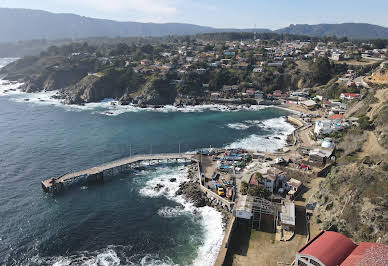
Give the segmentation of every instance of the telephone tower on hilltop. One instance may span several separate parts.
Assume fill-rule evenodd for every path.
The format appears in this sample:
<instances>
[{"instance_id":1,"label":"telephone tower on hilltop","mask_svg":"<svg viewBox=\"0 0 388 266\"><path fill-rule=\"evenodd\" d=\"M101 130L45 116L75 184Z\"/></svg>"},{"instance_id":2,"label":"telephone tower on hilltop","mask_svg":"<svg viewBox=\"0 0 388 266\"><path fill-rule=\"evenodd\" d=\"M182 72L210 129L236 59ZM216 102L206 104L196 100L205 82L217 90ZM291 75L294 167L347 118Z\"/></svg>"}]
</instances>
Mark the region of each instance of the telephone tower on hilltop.
<instances>
[{"instance_id":1,"label":"telephone tower on hilltop","mask_svg":"<svg viewBox=\"0 0 388 266\"><path fill-rule=\"evenodd\" d=\"M254 24L254 41L256 41L256 24Z\"/></svg>"}]
</instances>

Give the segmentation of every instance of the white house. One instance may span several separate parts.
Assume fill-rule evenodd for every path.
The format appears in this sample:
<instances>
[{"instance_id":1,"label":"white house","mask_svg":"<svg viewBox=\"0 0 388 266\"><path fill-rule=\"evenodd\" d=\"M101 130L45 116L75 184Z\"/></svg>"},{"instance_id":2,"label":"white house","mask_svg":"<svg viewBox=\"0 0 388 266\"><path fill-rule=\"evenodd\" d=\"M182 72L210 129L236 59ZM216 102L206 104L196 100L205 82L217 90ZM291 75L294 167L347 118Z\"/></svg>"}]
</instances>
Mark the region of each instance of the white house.
<instances>
[{"instance_id":1,"label":"white house","mask_svg":"<svg viewBox=\"0 0 388 266\"><path fill-rule=\"evenodd\" d=\"M339 119L331 120L328 119L324 120L317 120L315 124L314 133L318 135L325 134L329 134L334 131L341 130L349 126L350 125L346 122L342 120L337 120Z\"/></svg>"},{"instance_id":2,"label":"white house","mask_svg":"<svg viewBox=\"0 0 388 266\"><path fill-rule=\"evenodd\" d=\"M333 130L332 125L332 121L328 120L318 120L315 122L314 133L318 135L325 134L330 134Z\"/></svg>"},{"instance_id":3,"label":"white house","mask_svg":"<svg viewBox=\"0 0 388 266\"><path fill-rule=\"evenodd\" d=\"M262 73L263 72L263 68L259 67L255 68L252 70L254 73Z\"/></svg>"},{"instance_id":4,"label":"white house","mask_svg":"<svg viewBox=\"0 0 388 266\"><path fill-rule=\"evenodd\" d=\"M360 94L350 93L341 93L340 98L343 100L351 100L360 98Z\"/></svg>"},{"instance_id":5,"label":"white house","mask_svg":"<svg viewBox=\"0 0 388 266\"><path fill-rule=\"evenodd\" d=\"M331 59L335 61L339 61L343 60L343 55L339 53L335 52L336 53L332 53Z\"/></svg>"}]
</instances>

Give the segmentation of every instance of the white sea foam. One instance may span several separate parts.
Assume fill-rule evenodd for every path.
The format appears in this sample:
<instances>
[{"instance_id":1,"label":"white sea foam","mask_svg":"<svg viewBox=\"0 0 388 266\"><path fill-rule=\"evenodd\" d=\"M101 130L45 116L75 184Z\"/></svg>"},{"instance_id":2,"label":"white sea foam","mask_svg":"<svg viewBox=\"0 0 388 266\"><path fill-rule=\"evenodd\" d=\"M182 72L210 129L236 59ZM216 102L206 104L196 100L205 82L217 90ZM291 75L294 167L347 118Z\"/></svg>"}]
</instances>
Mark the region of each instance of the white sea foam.
<instances>
[{"instance_id":1,"label":"white sea foam","mask_svg":"<svg viewBox=\"0 0 388 266\"><path fill-rule=\"evenodd\" d=\"M22 84L23 83L10 82L5 80L1 80L0 78L0 96L5 96L12 95L14 96L24 94L19 88Z\"/></svg>"},{"instance_id":2,"label":"white sea foam","mask_svg":"<svg viewBox=\"0 0 388 266\"><path fill-rule=\"evenodd\" d=\"M230 123L226 125L228 126L227 127L238 130L243 130L247 129L251 127L251 125L243 123Z\"/></svg>"},{"instance_id":3,"label":"white sea foam","mask_svg":"<svg viewBox=\"0 0 388 266\"><path fill-rule=\"evenodd\" d=\"M224 229L222 221L222 217L221 213L212 208L208 206L199 209L200 214L202 218L202 223L205 229L205 239L203 245L199 248L197 256L192 265L199 266L210 266L214 265L218 255L224 236Z\"/></svg>"},{"instance_id":4,"label":"white sea foam","mask_svg":"<svg viewBox=\"0 0 388 266\"><path fill-rule=\"evenodd\" d=\"M287 135L291 134L295 129L295 128L292 124L288 123L285 117L280 117L276 118L270 119L263 121L264 128L271 130L274 134L275 135L285 141L287 139Z\"/></svg>"},{"instance_id":5,"label":"white sea foam","mask_svg":"<svg viewBox=\"0 0 388 266\"><path fill-rule=\"evenodd\" d=\"M141 259L140 264L142 266L169 266L176 265L178 264L174 264L172 260L168 257L166 257L163 259L159 258L159 256L148 254Z\"/></svg>"},{"instance_id":6,"label":"white sea foam","mask_svg":"<svg viewBox=\"0 0 388 266\"><path fill-rule=\"evenodd\" d=\"M119 257L115 250L113 250L117 247L109 246L108 248L101 250L93 252L80 252L79 254L66 256L48 257L44 257L44 258L37 256L32 259L32 262L36 264L47 264L55 266L79 265L88 266L117 266L122 264Z\"/></svg>"},{"instance_id":7,"label":"white sea foam","mask_svg":"<svg viewBox=\"0 0 388 266\"><path fill-rule=\"evenodd\" d=\"M205 231L203 243L199 249L196 259L193 261L193 265L197 266L202 265L200 266L214 265L216 259L224 237L224 231L221 213L213 208L207 206L200 208L194 207L192 203L187 202L182 196L176 196L175 193L178 189L181 182L187 181L187 168L182 169L174 168L173 171L162 170L162 173L148 181L139 193L143 196L148 197L165 197L182 205L184 207L175 210L164 208L158 211L159 215L167 213L165 211L172 216L167 216L169 219L175 215L181 215L190 213L200 215L202 225ZM164 185L160 190L153 189L159 184ZM170 178L176 178L176 182L170 182Z\"/></svg>"},{"instance_id":8,"label":"white sea foam","mask_svg":"<svg viewBox=\"0 0 388 266\"><path fill-rule=\"evenodd\" d=\"M175 192L179 189L179 185L184 182L188 181L187 176L187 168L181 169L177 168L173 171L167 167L161 167L156 173L160 173L155 177L148 181L146 184L139 192L142 196L154 198L164 196L172 200L176 199ZM164 186L158 190L154 188L158 185ZM170 182L171 177L177 180L174 182ZM185 202L184 200L178 203Z\"/></svg>"},{"instance_id":9,"label":"white sea foam","mask_svg":"<svg viewBox=\"0 0 388 266\"><path fill-rule=\"evenodd\" d=\"M20 58L0 58L0 69L9 64L19 59Z\"/></svg>"},{"instance_id":10,"label":"white sea foam","mask_svg":"<svg viewBox=\"0 0 388 266\"><path fill-rule=\"evenodd\" d=\"M19 102L26 102L43 105L52 105L61 107L69 111L93 111L96 113L109 116L116 116L124 113L145 111L152 112L161 112L165 113L172 112L181 112L186 113L210 111L231 112L235 112L244 110L255 111L263 109L268 107L263 106L253 105L249 107L241 105L236 106L232 108L226 105L214 104L177 107L171 105L167 105L160 108L155 108L151 107L143 108L132 105L119 105L119 103L113 99L109 98L105 99L100 102L92 103L86 103L83 105L66 105L62 103L63 100L51 97L58 93L58 91L44 91L32 93L27 93L17 88L19 88L23 83L15 83L0 79L0 96L10 96L12 101Z\"/></svg>"},{"instance_id":11,"label":"white sea foam","mask_svg":"<svg viewBox=\"0 0 388 266\"><path fill-rule=\"evenodd\" d=\"M260 125L264 129L268 131L268 134L264 135L253 134L247 137L238 140L226 146L225 148L242 148L250 150L257 150L267 152L272 152L285 146L286 144L287 135L291 134L294 130L294 127L285 121L285 119L281 117L282 118L275 118L267 120L257 122L251 121L244 121L247 122L256 123Z\"/></svg>"},{"instance_id":12,"label":"white sea foam","mask_svg":"<svg viewBox=\"0 0 388 266\"><path fill-rule=\"evenodd\" d=\"M178 206L179 207L162 207L162 208L158 210L158 215L164 217L168 218L172 218L177 217L182 215L186 215L187 213L184 209Z\"/></svg>"},{"instance_id":13,"label":"white sea foam","mask_svg":"<svg viewBox=\"0 0 388 266\"><path fill-rule=\"evenodd\" d=\"M235 112L245 110L255 111L267 108L262 106L252 106L250 107L240 106L233 108L231 108L225 105L210 104L206 105L197 105L193 106L177 107L170 105L166 105L160 108L156 108L150 107L143 108L132 105L125 105L127 106L119 105L116 101L112 101L107 105L102 105L101 103L97 103L99 107L104 108L104 110L97 112L105 115L116 116L122 114L122 113L147 111L152 112L161 112L165 113L174 112L190 113L199 112L211 111L228 112ZM85 104L84 108L89 106L92 104Z\"/></svg>"}]
</instances>

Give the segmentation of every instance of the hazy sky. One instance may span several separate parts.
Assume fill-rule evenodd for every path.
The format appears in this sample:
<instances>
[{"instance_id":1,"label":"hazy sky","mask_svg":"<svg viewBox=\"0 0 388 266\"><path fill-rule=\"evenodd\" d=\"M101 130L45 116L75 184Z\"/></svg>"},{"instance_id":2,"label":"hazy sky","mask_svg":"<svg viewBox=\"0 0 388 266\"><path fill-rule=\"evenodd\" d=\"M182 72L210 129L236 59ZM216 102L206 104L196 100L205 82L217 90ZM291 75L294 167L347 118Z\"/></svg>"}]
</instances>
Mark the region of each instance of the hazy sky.
<instances>
[{"instance_id":1,"label":"hazy sky","mask_svg":"<svg viewBox=\"0 0 388 266\"><path fill-rule=\"evenodd\" d=\"M8 7L38 9L59 13L73 13L90 17L111 19L123 21L156 22L173 22L190 23L208 26L219 27L252 28L255 24L259 28L266 28L275 29L293 24L307 24L353 22L363 22L388 26L388 0L258 0L139 0L0 0L0 7Z\"/></svg>"}]
</instances>

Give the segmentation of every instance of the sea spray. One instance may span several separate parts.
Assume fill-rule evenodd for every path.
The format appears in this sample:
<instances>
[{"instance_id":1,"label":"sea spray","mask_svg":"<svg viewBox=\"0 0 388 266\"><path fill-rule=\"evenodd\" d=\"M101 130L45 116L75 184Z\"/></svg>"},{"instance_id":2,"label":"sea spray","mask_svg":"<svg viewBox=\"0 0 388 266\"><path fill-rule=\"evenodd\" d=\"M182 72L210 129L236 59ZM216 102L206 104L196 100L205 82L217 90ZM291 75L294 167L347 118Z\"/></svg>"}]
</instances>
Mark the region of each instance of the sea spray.
<instances>
[{"instance_id":1,"label":"sea spray","mask_svg":"<svg viewBox=\"0 0 388 266\"><path fill-rule=\"evenodd\" d=\"M24 83L9 82L9 81L0 79L0 96L6 96L11 97L10 100L16 102L25 102L43 105L52 105L61 107L68 111L92 111L98 114L109 116L115 116L126 113L133 112L158 112L162 113L179 112L185 113L202 112L210 111L221 112L254 111L262 110L268 107L265 106L253 105L248 107L243 105L239 105L232 108L226 105L216 104L209 104L199 105L180 107L176 107L172 105L166 105L160 108L147 107L143 108L131 104L129 105L121 105L113 99L108 98L98 102L86 103L82 105L71 104L71 105L64 104L62 99L59 99L53 96L57 95L58 91L43 91L31 93L25 92L18 88Z\"/></svg>"},{"instance_id":2,"label":"sea spray","mask_svg":"<svg viewBox=\"0 0 388 266\"><path fill-rule=\"evenodd\" d=\"M201 245L198 250L198 254L192 264L200 266L214 265L216 259L224 237L224 227L222 218L222 214L212 207L206 206L198 208L194 207L193 203L189 202L181 195L176 195L180 185L184 182L191 182L188 177L188 166L183 169L181 167L174 175L166 174L160 175L148 181L145 187L140 190L140 194L146 197L165 197L178 203L182 206L173 208L165 207L159 210L158 214L164 217L169 218L176 217L180 215L198 215L201 217L200 222L204 229L204 237ZM176 178L175 182L170 181L171 178ZM159 185L163 185L160 189L156 189Z\"/></svg>"},{"instance_id":3,"label":"sea spray","mask_svg":"<svg viewBox=\"0 0 388 266\"><path fill-rule=\"evenodd\" d=\"M270 119L261 121L245 121L245 125L250 124L259 127L269 133L266 134L252 134L247 137L242 138L236 141L225 146L225 148L229 149L240 148L251 150L256 150L264 152L273 152L285 146L287 141L287 136L293 132L296 129L286 121L285 118L274 118Z\"/></svg>"}]
</instances>

